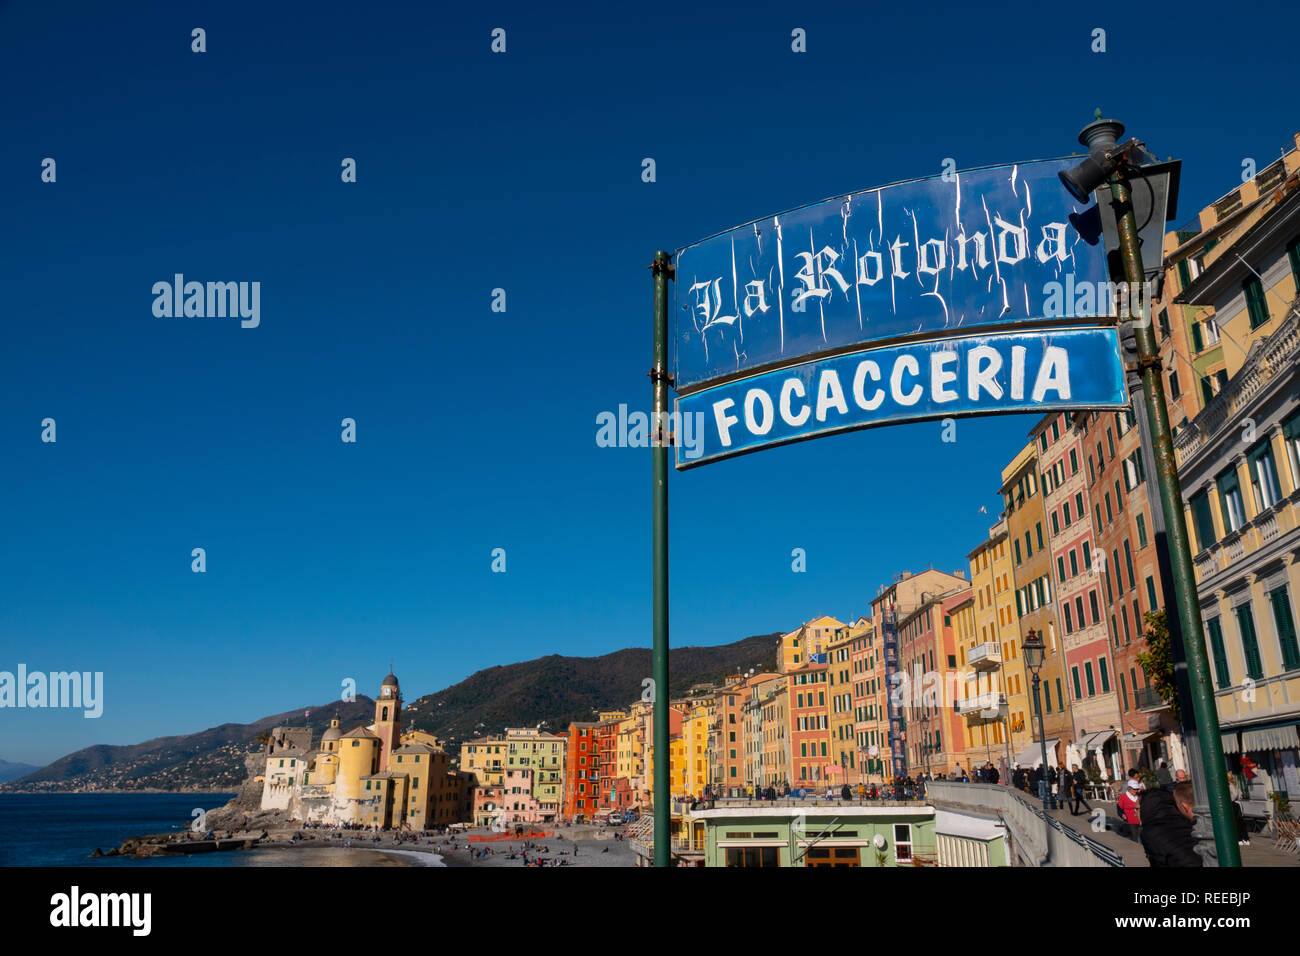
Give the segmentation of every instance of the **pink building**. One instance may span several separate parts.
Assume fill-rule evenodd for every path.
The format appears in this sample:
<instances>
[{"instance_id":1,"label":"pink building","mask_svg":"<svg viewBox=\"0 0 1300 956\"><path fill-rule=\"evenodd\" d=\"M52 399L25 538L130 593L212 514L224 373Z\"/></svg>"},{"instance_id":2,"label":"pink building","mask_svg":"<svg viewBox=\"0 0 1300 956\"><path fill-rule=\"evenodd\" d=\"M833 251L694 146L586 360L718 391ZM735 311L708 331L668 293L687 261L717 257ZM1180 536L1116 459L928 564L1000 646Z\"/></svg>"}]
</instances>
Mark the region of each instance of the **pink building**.
<instances>
[{"instance_id":1,"label":"pink building","mask_svg":"<svg viewBox=\"0 0 1300 956\"><path fill-rule=\"evenodd\" d=\"M1065 677L1074 739L1067 745L1067 764L1094 762L1103 773L1121 779L1122 724L1102 589L1104 556L1096 550L1089 483L1085 470L1084 428L1087 414L1055 413L1042 419L1031 434L1037 443L1052 568L1059 634L1065 653Z\"/></svg>"}]
</instances>

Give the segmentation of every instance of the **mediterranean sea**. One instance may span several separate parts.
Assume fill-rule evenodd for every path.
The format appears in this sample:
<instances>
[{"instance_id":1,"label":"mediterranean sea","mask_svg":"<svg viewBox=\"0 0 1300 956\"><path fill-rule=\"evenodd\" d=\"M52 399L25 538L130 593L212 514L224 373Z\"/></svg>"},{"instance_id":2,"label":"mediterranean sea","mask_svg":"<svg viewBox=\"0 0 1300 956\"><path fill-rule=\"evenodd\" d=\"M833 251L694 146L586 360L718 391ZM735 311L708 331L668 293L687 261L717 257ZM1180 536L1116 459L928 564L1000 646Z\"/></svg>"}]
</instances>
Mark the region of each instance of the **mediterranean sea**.
<instances>
[{"instance_id":1,"label":"mediterranean sea","mask_svg":"<svg viewBox=\"0 0 1300 956\"><path fill-rule=\"evenodd\" d=\"M430 855L330 847L257 848L250 850L133 859L113 857L91 858L96 847L106 852L128 838L148 834L178 831L191 825L194 809L211 810L226 804L233 794L173 793L71 793L67 794L0 794L0 866L185 867L306 866L342 867L419 865L416 858L426 857L433 866L438 858Z\"/></svg>"}]
</instances>

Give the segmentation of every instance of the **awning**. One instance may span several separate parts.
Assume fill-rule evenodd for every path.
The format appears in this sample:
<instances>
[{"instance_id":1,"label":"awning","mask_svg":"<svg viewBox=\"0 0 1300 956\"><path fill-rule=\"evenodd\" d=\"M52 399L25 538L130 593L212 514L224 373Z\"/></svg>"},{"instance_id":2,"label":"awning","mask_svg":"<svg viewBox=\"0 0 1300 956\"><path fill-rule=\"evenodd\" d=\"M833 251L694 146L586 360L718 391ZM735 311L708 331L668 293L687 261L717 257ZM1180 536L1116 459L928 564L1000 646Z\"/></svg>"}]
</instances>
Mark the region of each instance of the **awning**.
<instances>
[{"instance_id":1,"label":"awning","mask_svg":"<svg viewBox=\"0 0 1300 956\"><path fill-rule=\"evenodd\" d=\"M1123 737L1123 743L1127 749L1138 749L1144 741L1156 735L1159 731L1137 732L1127 732Z\"/></svg>"},{"instance_id":2,"label":"awning","mask_svg":"<svg viewBox=\"0 0 1300 956\"><path fill-rule=\"evenodd\" d=\"M1081 746L1084 750L1090 752L1096 750L1100 750L1109 740L1115 736L1117 732L1112 728L1106 730L1090 734L1082 741Z\"/></svg>"},{"instance_id":3,"label":"awning","mask_svg":"<svg viewBox=\"0 0 1300 956\"><path fill-rule=\"evenodd\" d=\"M1019 764L1023 768L1030 768L1042 765L1042 744L1037 742L1028 746L1019 755L1014 762ZM1046 743L1049 767L1057 767L1056 752L1057 739L1048 739Z\"/></svg>"},{"instance_id":4,"label":"awning","mask_svg":"<svg viewBox=\"0 0 1300 956\"><path fill-rule=\"evenodd\" d=\"M1225 754L1231 754L1240 753L1240 749L1238 741L1238 735L1235 730L1230 732L1221 732L1221 737L1222 749Z\"/></svg>"},{"instance_id":5,"label":"awning","mask_svg":"<svg viewBox=\"0 0 1300 956\"><path fill-rule=\"evenodd\" d=\"M1242 752L1248 752L1293 749L1300 748L1300 735L1295 724L1242 731Z\"/></svg>"}]
</instances>

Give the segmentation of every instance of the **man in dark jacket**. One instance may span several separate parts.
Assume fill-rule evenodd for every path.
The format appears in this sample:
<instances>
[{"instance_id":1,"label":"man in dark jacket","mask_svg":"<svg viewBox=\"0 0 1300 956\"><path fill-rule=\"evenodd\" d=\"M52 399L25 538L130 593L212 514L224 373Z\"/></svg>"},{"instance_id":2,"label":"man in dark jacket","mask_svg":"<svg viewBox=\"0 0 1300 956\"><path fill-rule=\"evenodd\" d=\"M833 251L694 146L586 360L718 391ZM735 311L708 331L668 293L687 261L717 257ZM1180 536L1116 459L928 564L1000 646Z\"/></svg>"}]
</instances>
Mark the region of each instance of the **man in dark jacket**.
<instances>
[{"instance_id":1,"label":"man in dark jacket","mask_svg":"<svg viewBox=\"0 0 1300 956\"><path fill-rule=\"evenodd\" d=\"M1015 789L1022 791L1026 790L1026 775L1024 769L1018 764L1016 764L1012 774L1012 784Z\"/></svg>"},{"instance_id":2,"label":"man in dark jacket","mask_svg":"<svg viewBox=\"0 0 1300 956\"><path fill-rule=\"evenodd\" d=\"M1085 796L1085 788L1088 781L1085 772L1075 763L1070 779L1071 789L1071 815L1076 817L1079 813L1079 806L1081 802L1091 814L1092 808Z\"/></svg>"},{"instance_id":3,"label":"man in dark jacket","mask_svg":"<svg viewBox=\"0 0 1300 956\"><path fill-rule=\"evenodd\" d=\"M1193 809L1194 796L1191 782L1180 782L1171 789L1153 788L1142 792L1140 799L1141 841L1151 867L1200 867L1204 863L1195 851L1192 833L1195 817Z\"/></svg>"}]
</instances>

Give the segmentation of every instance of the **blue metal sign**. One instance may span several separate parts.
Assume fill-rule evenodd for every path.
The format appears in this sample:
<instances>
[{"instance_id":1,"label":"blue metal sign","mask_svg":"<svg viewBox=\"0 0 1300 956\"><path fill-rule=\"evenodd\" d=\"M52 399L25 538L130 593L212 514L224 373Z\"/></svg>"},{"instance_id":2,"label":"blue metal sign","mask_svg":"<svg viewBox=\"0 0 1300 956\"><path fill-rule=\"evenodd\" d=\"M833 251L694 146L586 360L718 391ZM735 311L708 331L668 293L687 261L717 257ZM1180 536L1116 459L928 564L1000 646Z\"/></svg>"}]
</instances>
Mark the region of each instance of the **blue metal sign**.
<instances>
[{"instance_id":1,"label":"blue metal sign","mask_svg":"<svg viewBox=\"0 0 1300 956\"><path fill-rule=\"evenodd\" d=\"M908 421L1023 411L1126 407L1128 402L1116 328L1073 328L946 337L842 354L744 378L676 398L677 433L695 436L691 443L676 442L676 467L682 469L772 446L843 431Z\"/></svg>"},{"instance_id":2,"label":"blue metal sign","mask_svg":"<svg viewBox=\"0 0 1300 956\"><path fill-rule=\"evenodd\" d=\"M675 387L684 393L713 382L875 342L1000 328L1045 319L1067 319L1098 314L1093 297L1060 296L1060 286L1105 287L1108 273L1096 206L1077 203L1056 176L1078 159L1042 161L954 173L841 196L742 226L680 250L676 255Z\"/></svg>"}]
</instances>

